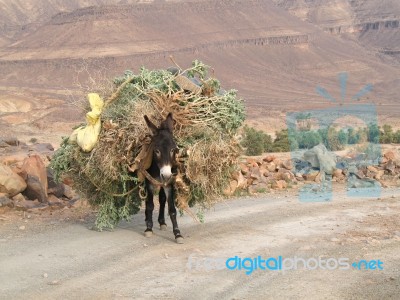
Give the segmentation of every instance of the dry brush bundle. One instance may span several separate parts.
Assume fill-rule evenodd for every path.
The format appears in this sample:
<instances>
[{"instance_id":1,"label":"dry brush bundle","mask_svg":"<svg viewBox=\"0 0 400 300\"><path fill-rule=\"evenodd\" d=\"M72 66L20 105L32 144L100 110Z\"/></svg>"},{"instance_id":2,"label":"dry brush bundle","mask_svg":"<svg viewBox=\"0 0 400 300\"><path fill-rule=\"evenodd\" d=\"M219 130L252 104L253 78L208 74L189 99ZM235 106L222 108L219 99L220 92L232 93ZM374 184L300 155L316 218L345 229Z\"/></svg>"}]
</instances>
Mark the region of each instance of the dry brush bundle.
<instances>
[{"instance_id":1,"label":"dry brush bundle","mask_svg":"<svg viewBox=\"0 0 400 300\"><path fill-rule=\"evenodd\" d=\"M96 224L98 228L113 227L119 220L128 218L139 211L141 203L138 174L131 172L131 168L142 149L149 142L150 134L142 116L148 115L156 125L172 111L175 120L174 135L180 150L179 159L179 171L176 182L178 208L182 211L195 204L207 207L221 197L222 192L228 181L230 172L235 164L240 150L234 136L245 119L243 100L237 98L236 90L225 91L220 88L219 80L207 76L209 67L198 61L194 61L191 67L185 70L148 70L142 67L138 75L128 71L121 77L114 79L115 90L106 102L106 106L102 114L102 127L98 142L93 150L89 153L82 152L77 144L70 143L66 137L53 158L52 166L58 179L67 176L73 179L75 188L94 205L99 207Z\"/></svg>"}]
</instances>

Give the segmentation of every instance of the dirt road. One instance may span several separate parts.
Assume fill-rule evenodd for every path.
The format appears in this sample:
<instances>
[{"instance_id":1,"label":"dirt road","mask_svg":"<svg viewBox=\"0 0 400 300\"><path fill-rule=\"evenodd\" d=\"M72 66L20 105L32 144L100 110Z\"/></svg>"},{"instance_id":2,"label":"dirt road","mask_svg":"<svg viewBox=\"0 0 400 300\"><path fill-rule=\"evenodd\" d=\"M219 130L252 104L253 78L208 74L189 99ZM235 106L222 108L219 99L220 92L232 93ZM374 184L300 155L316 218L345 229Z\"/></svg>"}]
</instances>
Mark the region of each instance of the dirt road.
<instances>
[{"instance_id":1,"label":"dirt road","mask_svg":"<svg viewBox=\"0 0 400 300\"><path fill-rule=\"evenodd\" d=\"M144 223L143 214L137 215L132 223L124 223L112 232L98 232L88 229L92 224L92 218L84 219L65 218L65 213L59 212L47 218L33 214L12 218L6 215L0 215L0 299L224 299L400 299L400 191L386 189L380 198L369 199L347 198L343 192L337 193L332 202L322 203L302 203L298 201L295 192L263 195L259 197L235 199L221 203L205 214L205 224L196 224L187 216L179 218L180 227L185 239L185 244L179 245L174 242L169 228L166 232L156 229L153 238L143 237ZM326 261L331 258L329 266L333 268L339 258L348 259L349 264L363 260L381 261L383 270L365 270L365 264L359 270L352 266L348 269L325 269L305 270L301 262L297 270L254 270L252 274L246 275L246 270L217 269L218 265L213 263L235 256L241 257L284 258L298 257ZM287 259L286 266L291 264Z\"/></svg>"}]
</instances>

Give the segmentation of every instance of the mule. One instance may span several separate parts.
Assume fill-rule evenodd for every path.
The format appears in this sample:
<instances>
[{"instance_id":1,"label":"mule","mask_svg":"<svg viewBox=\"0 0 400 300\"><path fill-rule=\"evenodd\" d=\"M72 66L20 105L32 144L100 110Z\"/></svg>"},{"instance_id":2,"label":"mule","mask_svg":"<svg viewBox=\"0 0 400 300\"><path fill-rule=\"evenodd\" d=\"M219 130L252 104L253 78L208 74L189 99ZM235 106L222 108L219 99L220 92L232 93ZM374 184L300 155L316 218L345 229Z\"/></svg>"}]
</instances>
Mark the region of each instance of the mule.
<instances>
[{"instance_id":1,"label":"mule","mask_svg":"<svg viewBox=\"0 0 400 300\"><path fill-rule=\"evenodd\" d=\"M177 213L175 205L174 192L174 180L173 171L177 169L176 157L178 149L173 136L173 117L170 112L165 120L161 122L159 127L155 126L145 114L144 118L146 123L152 134L152 142L151 140L153 154L151 166L146 170L150 175L163 185L160 187L154 185L151 181L146 178L145 185L147 193L145 212L146 229L144 234L147 238L153 235L153 221L152 217L154 208L153 198L154 194L158 191L160 207L158 219L161 231L167 229L164 215L165 205L168 201L168 209L173 228L176 242L180 244L183 243L183 238L178 227L177 220Z\"/></svg>"}]
</instances>

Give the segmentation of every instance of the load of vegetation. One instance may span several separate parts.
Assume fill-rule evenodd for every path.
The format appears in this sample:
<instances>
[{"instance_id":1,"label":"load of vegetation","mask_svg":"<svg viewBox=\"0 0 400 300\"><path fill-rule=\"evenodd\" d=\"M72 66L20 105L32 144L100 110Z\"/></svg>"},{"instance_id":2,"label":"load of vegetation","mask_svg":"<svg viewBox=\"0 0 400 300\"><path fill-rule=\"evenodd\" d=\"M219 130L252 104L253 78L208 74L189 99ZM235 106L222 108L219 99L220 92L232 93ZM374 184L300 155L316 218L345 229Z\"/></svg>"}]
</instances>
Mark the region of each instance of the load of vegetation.
<instances>
[{"instance_id":1,"label":"load of vegetation","mask_svg":"<svg viewBox=\"0 0 400 300\"><path fill-rule=\"evenodd\" d=\"M245 119L244 103L237 95L235 90L226 91L221 88L218 79L208 75L209 67L196 59L186 71L178 68L151 70L142 67L137 75L128 70L122 77L115 78L113 91L109 91L101 117L101 129L98 141L93 150L85 152L69 138L65 138L52 160L51 165L58 179L66 177L73 179L74 188L93 205L98 207L96 226L100 229L114 226L122 219L129 219L131 215L138 212L143 198L143 179L138 172L132 172L132 166L141 162L143 151L150 140L150 133L142 116L147 115L155 124L159 124L172 111L175 122L174 136L180 149L178 157L179 172L176 178L176 203L181 212L190 211L189 207L198 204L202 207L208 207L220 198L240 153L240 147L236 141L235 135Z\"/></svg>"}]
</instances>

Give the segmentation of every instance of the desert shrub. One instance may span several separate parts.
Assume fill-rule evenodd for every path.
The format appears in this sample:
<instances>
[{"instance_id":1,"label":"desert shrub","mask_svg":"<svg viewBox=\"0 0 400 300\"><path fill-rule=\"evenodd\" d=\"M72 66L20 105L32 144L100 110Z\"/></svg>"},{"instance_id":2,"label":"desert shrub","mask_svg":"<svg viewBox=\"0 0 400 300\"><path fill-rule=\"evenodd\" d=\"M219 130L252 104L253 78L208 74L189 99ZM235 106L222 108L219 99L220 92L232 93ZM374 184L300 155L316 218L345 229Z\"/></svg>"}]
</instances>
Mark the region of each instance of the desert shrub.
<instances>
[{"instance_id":1,"label":"desert shrub","mask_svg":"<svg viewBox=\"0 0 400 300\"><path fill-rule=\"evenodd\" d=\"M276 132L276 136L274 142L273 141L272 151L275 152L287 152L291 150L290 145L288 131L287 129L283 129L280 131Z\"/></svg>"},{"instance_id":2,"label":"desert shrub","mask_svg":"<svg viewBox=\"0 0 400 300\"><path fill-rule=\"evenodd\" d=\"M245 149L245 154L252 156L260 155L264 152L270 152L272 149L272 137L264 132L256 129L247 125L245 125L243 129L243 139L241 144Z\"/></svg>"}]
</instances>

